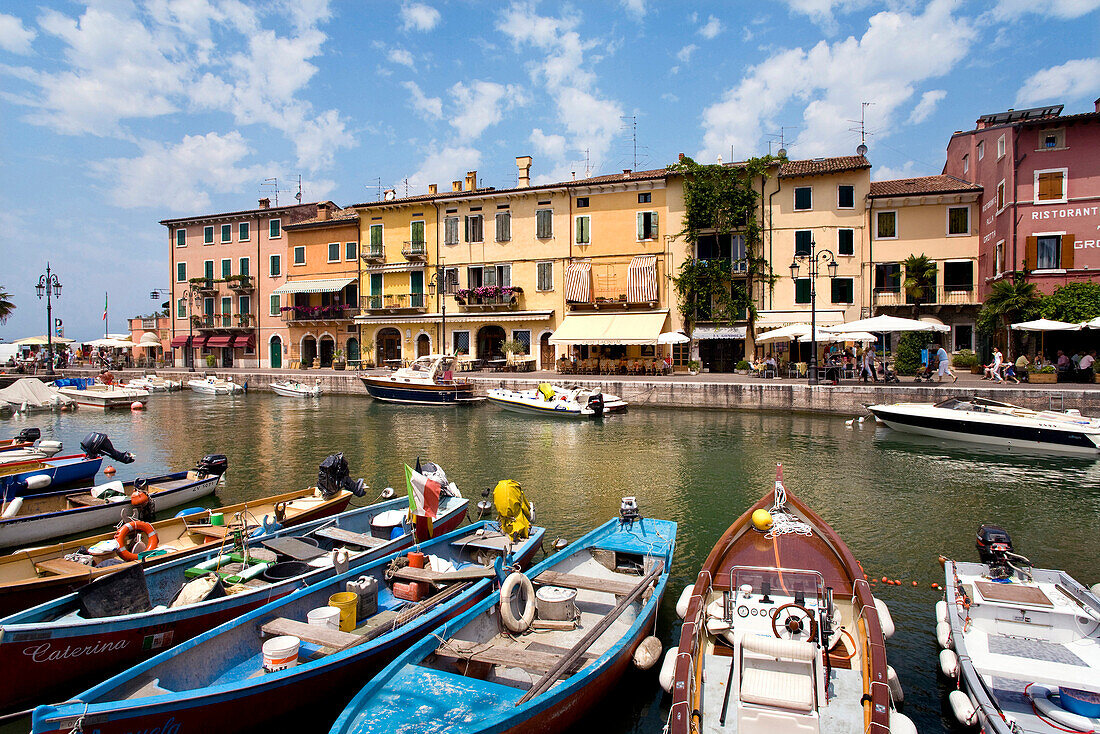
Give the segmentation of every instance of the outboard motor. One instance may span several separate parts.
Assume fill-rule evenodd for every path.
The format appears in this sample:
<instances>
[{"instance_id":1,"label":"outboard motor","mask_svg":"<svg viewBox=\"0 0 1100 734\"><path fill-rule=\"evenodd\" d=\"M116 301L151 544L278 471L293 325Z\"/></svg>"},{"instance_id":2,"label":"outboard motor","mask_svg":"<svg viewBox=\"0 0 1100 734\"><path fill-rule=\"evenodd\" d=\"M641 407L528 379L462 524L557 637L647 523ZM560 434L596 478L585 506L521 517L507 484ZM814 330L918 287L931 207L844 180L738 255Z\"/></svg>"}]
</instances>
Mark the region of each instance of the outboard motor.
<instances>
[{"instance_id":1,"label":"outboard motor","mask_svg":"<svg viewBox=\"0 0 1100 734\"><path fill-rule=\"evenodd\" d=\"M1007 531L997 525L983 524L979 529L977 534L976 543L980 561L989 566L990 577L994 579L1003 579L1010 578L1015 570L1025 577L1030 577L1031 562L1026 558L1015 553L1013 547L1011 539Z\"/></svg>"},{"instance_id":2,"label":"outboard motor","mask_svg":"<svg viewBox=\"0 0 1100 734\"><path fill-rule=\"evenodd\" d=\"M80 445L86 456L90 458L96 458L105 455L119 462L126 464L132 463L135 459L134 454L127 452L120 452L115 449L107 435L99 432L91 432L83 439Z\"/></svg>"},{"instance_id":3,"label":"outboard motor","mask_svg":"<svg viewBox=\"0 0 1100 734\"><path fill-rule=\"evenodd\" d=\"M34 427L24 429L14 438L14 442L18 443L27 442L32 443L42 438L40 428Z\"/></svg>"},{"instance_id":4,"label":"outboard motor","mask_svg":"<svg viewBox=\"0 0 1100 734\"><path fill-rule=\"evenodd\" d=\"M588 402L588 406L596 417L602 417L604 410L604 400L601 391L590 395Z\"/></svg>"},{"instance_id":5,"label":"outboard motor","mask_svg":"<svg viewBox=\"0 0 1100 734\"><path fill-rule=\"evenodd\" d=\"M342 452L328 456L319 466L318 485L324 498L330 499L336 496L340 491L345 489L352 492L357 498L365 495L364 479L352 480L349 475L348 465Z\"/></svg>"},{"instance_id":6,"label":"outboard motor","mask_svg":"<svg viewBox=\"0 0 1100 734\"><path fill-rule=\"evenodd\" d=\"M205 455L196 465L195 472L209 476L221 476L225 474L228 468L228 460L226 455L220 454Z\"/></svg>"}]
</instances>

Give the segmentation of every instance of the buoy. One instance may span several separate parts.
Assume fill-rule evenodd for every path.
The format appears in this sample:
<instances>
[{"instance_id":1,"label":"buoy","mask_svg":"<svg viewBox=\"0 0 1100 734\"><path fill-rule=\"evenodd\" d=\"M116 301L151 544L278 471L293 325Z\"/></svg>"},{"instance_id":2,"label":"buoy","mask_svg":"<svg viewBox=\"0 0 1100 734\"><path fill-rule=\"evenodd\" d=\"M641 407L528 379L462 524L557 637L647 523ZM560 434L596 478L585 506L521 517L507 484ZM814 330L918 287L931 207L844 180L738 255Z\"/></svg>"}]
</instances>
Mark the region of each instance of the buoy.
<instances>
[{"instance_id":1,"label":"buoy","mask_svg":"<svg viewBox=\"0 0 1100 734\"><path fill-rule=\"evenodd\" d=\"M942 568L943 567L944 567L946 563L947 559L945 556L941 555L939 557L938 555L938 560Z\"/></svg>"},{"instance_id":2,"label":"buoy","mask_svg":"<svg viewBox=\"0 0 1100 734\"><path fill-rule=\"evenodd\" d=\"M380 495L382 499L392 499L395 495L395 490L391 487L385 487Z\"/></svg>"},{"instance_id":3,"label":"buoy","mask_svg":"<svg viewBox=\"0 0 1100 734\"><path fill-rule=\"evenodd\" d=\"M912 720L906 716L896 711L890 711L890 734L917 734L917 728Z\"/></svg>"},{"instance_id":4,"label":"buoy","mask_svg":"<svg viewBox=\"0 0 1100 734\"><path fill-rule=\"evenodd\" d=\"M949 621L946 601L940 600L935 605L936 618L937 622L947 622Z\"/></svg>"},{"instance_id":5,"label":"buoy","mask_svg":"<svg viewBox=\"0 0 1100 734\"><path fill-rule=\"evenodd\" d=\"M770 512L764 509L756 509L751 516L753 525L757 530L763 532L768 530L772 527L773 520Z\"/></svg>"},{"instance_id":6,"label":"buoy","mask_svg":"<svg viewBox=\"0 0 1100 734\"><path fill-rule=\"evenodd\" d=\"M48 475L34 475L26 478L23 482L29 490L37 490L47 488L52 482L52 478Z\"/></svg>"},{"instance_id":7,"label":"buoy","mask_svg":"<svg viewBox=\"0 0 1100 734\"><path fill-rule=\"evenodd\" d=\"M665 653L659 673L659 683L662 689L667 693L671 693L674 681L675 673L675 661L678 650L674 646Z\"/></svg>"},{"instance_id":8,"label":"buoy","mask_svg":"<svg viewBox=\"0 0 1100 734\"><path fill-rule=\"evenodd\" d=\"M568 542L565 538L559 537L553 542L553 546L554 550L559 552L568 546Z\"/></svg>"},{"instance_id":9,"label":"buoy","mask_svg":"<svg viewBox=\"0 0 1100 734\"><path fill-rule=\"evenodd\" d=\"M913 587L917 587L918 586L918 582L916 581L912 581L912 585Z\"/></svg>"},{"instance_id":10,"label":"buoy","mask_svg":"<svg viewBox=\"0 0 1100 734\"><path fill-rule=\"evenodd\" d=\"M941 586L937 583L933 582L931 585L931 588L934 589L939 589L940 587Z\"/></svg>"},{"instance_id":11,"label":"buoy","mask_svg":"<svg viewBox=\"0 0 1100 734\"><path fill-rule=\"evenodd\" d=\"M107 466L103 471L105 475L110 476L114 475L116 473L116 469L112 466Z\"/></svg>"},{"instance_id":12,"label":"buoy","mask_svg":"<svg viewBox=\"0 0 1100 734\"><path fill-rule=\"evenodd\" d=\"M971 726L977 723L977 711L967 694L960 690L956 690L949 693L948 700L954 714L959 723L965 726Z\"/></svg>"},{"instance_id":13,"label":"buoy","mask_svg":"<svg viewBox=\"0 0 1100 734\"><path fill-rule=\"evenodd\" d=\"M9 519L18 515L24 500L22 496L17 496L7 505L2 514L2 519Z\"/></svg>"},{"instance_id":14,"label":"buoy","mask_svg":"<svg viewBox=\"0 0 1100 734\"><path fill-rule=\"evenodd\" d=\"M885 583L889 583L889 579L885 576L884 575L881 579L881 582Z\"/></svg>"},{"instance_id":15,"label":"buoy","mask_svg":"<svg viewBox=\"0 0 1100 734\"><path fill-rule=\"evenodd\" d=\"M529 628L534 619L535 611L534 590L530 579L522 573L513 572L505 579L500 591L500 609L502 621L507 629L514 634L521 634ZM520 617L516 617L512 607L512 595L517 586L522 589L524 607Z\"/></svg>"},{"instance_id":16,"label":"buoy","mask_svg":"<svg viewBox=\"0 0 1100 734\"><path fill-rule=\"evenodd\" d=\"M941 673L949 679L954 680L958 679L959 669L959 658L953 650L945 649L940 651L939 656L939 665Z\"/></svg>"},{"instance_id":17,"label":"buoy","mask_svg":"<svg viewBox=\"0 0 1100 734\"><path fill-rule=\"evenodd\" d=\"M679 618L684 619L687 613L688 607L693 590L693 585L689 585L684 588L676 604L676 612Z\"/></svg>"},{"instance_id":18,"label":"buoy","mask_svg":"<svg viewBox=\"0 0 1100 734\"><path fill-rule=\"evenodd\" d=\"M893 622L892 617L886 604L881 600L875 597L874 601L878 615L881 629L885 638L891 638L895 631L895 626Z\"/></svg>"},{"instance_id":19,"label":"buoy","mask_svg":"<svg viewBox=\"0 0 1100 734\"><path fill-rule=\"evenodd\" d=\"M662 649L662 645L658 637L650 636L644 639L636 648L633 655L633 663L641 670L648 670L654 666L661 656Z\"/></svg>"},{"instance_id":20,"label":"buoy","mask_svg":"<svg viewBox=\"0 0 1100 734\"><path fill-rule=\"evenodd\" d=\"M130 406L132 411L140 411L144 409L144 404L139 401L133 401Z\"/></svg>"},{"instance_id":21,"label":"buoy","mask_svg":"<svg viewBox=\"0 0 1100 734\"><path fill-rule=\"evenodd\" d=\"M1090 590L1095 596L1100 597L1100 583L1096 583L1091 586Z\"/></svg>"},{"instance_id":22,"label":"buoy","mask_svg":"<svg viewBox=\"0 0 1100 734\"><path fill-rule=\"evenodd\" d=\"M849 428L852 428L855 421L854 419L850 419L852 420L845 421L845 426Z\"/></svg>"},{"instance_id":23,"label":"buoy","mask_svg":"<svg viewBox=\"0 0 1100 734\"><path fill-rule=\"evenodd\" d=\"M1056 692L1048 687L1034 682L1027 689L1027 695L1041 714L1068 728L1083 732L1095 732L1100 726L1100 720L1070 711L1066 705L1067 690L1059 689L1059 701L1062 705L1057 704L1049 697Z\"/></svg>"},{"instance_id":24,"label":"buoy","mask_svg":"<svg viewBox=\"0 0 1100 734\"><path fill-rule=\"evenodd\" d=\"M936 628L936 634L937 640L941 648L945 649L949 649L953 648L953 642L952 638L951 627L948 622L938 622Z\"/></svg>"},{"instance_id":25,"label":"buoy","mask_svg":"<svg viewBox=\"0 0 1100 734\"><path fill-rule=\"evenodd\" d=\"M891 666L887 664L887 681L892 701L896 707L904 703L904 693L899 679L895 669Z\"/></svg>"}]
</instances>

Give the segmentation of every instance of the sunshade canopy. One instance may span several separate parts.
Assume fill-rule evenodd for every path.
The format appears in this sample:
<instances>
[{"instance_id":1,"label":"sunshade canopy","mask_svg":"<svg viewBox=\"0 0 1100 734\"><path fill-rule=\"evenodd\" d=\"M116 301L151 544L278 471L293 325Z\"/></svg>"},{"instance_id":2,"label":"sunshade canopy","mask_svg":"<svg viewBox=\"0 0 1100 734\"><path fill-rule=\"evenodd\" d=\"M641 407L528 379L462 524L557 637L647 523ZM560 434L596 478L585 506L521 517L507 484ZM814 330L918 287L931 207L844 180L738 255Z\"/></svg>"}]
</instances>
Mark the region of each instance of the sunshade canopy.
<instances>
[{"instance_id":1,"label":"sunshade canopy","mask_svg":"<svg viewBox=\"0 0 1100 734\"><path fill-rule=\"evenodd\" d=\"M794 323L758 335L756 339L756 343L763 343L775 341L788 341L806 335L810 333L810 325L802 323Z\"/></svg>"},{"instance_id":2,"label":"sunshade canopy","mask_svg":"<svg viewBox=\"0 0 1100 734\"><path fill-rule=\"evenodd\" d=\"M877 341L877 337L871 333L865 332L856 332L839 334L818 329L816 336L818 342L826 343L833 342L860 342ZM813 341L808 330L806 334L798 338L798 341L807 343Z\"/></svg>"},{"instance_id":3,"label":"sunshade canopy","mask_svg":"<svg viewBox=\"0 0 1100 734\"><path fill-rule=\"evenodd\" d=\"M141 337L139 341L140 345L156 345L160 344L160 339L157 335L152 332L145 332Z\"/></svg>"},{"instance_id":4,"label":"sunshade canopy","mask_svg":"<svg viewBox=\"0 0 1100 734\"><path fill-rule=\"evenodd\" d=\"M693 337L698 340L707 339L713 340L716 339L745 339L747 332L747 327L743 326L698 326L693 329Z\"/></svg>"},{"instance_id":5,"label":"sunshade canopy","mask_svg":"<svg viewBox=\"0 0 1100 734\"><path fill-rule=\"evenodd\" d=\"M31 336L11 342L16 345L24 346L45 345L49 342L48 341L46 336ZM73 342L73 340L55 336L52 340L53 343L58 344L68 344Z\"/></svg>"},{"instance_id":6,"label":"sunshade canopy","mask_svg":"<svg viewBox=\"0 0 1100 734\"><path fill-rule=\"evenodd\" d=\"M886 333L914 331L936 331L943 332L950 331L950 327L940 324L935 324L923 321L892 316L881 315L876 317L858 320L834 326L828 327L828 331L840 334L854 332Z\"/></svg>"},{"instance_id":7,"label":"sunshade canopy","mask_svg":"<svg viewBox=\"0 0 1100 734\"><path fill-rule=\"evenodd\" d=\"M301 293L314 293L337 292L354 282L356 278L333 278L327 279L299 280L288 282L271 292L271 295L277 295Z\"/></svg>"},{"instance_id":8,"label":"sunshade canopy","mask_svg":"<svg viewBox=\"0 0 1100 734\"><path fill-rule=\"evenodd\" d=\"M1058 321L1046 319L1040 319L1031 321L1012 324L1011 327L1014 330L1029 331L1077 331L1083 328L1083 324Z\"/></svg>"},{"instance_id":9,"label":"sunshade canopy","mask_svg":"<svg viewBox=\"0 0 1100 734\"><path fill-rule=\"evenodd\" d=\"M667 311L659 312L606 314L569 314L550 338L550 343L555 344L624 345L649 345L656 344L667 316Z\"/></svg>"},{"instance_id":10,"label":"sunshade canopy","mask_svg":"<svg viewBox=\"0 0 1100 734\"><path fill-rule=\"evenodd\" d=\"M657 340L658 344L678 344L690 341L689 337L681 332L664 332L659 335Z\"/></svg>"},{"instance_id":11,"label":"sunshade canopy","mask_svg":"<svg viewBox=\"0 0 1100 734\"><path fill-rule=\"evenodd\" d=\"M1100 316L1089 321L1083 323L1081 327L1088 329L1100 329Z\"/></svg>"}]
</instances>

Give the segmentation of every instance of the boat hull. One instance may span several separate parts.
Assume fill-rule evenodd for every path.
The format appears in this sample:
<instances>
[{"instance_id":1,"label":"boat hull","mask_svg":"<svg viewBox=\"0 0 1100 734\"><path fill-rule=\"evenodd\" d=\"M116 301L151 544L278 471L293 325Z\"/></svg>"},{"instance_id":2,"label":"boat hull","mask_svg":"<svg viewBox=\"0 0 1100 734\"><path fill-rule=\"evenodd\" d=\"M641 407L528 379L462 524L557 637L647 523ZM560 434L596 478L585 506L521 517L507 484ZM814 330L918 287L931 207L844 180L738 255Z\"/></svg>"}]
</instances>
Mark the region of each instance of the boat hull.
<instances>
[{"instance_id":1,"label":"boat hull","mask_svg":"<svg viewBox=\"0 0 1100 734\"><path fill-rule=\"evenodd\" d=\"M277 383L272 383L269 388L278 395L288 397L298 397L302 398L319 397L321 393L319 387L315 388L298 388L281 385Z\"/></svg>"},{"instance_id":2,"label":"boat hull","mask_svg":"<svg viewBox=\"0 0 1100 734\"><path fill-rule=\"evenodd\" d=\"M37 462L29 462L24 471L17 471L0 477L0 493L9 499L19 496L28 496L63 488L69 485L92 481L98 472L103 461L102 457L90 458L83 455L74 455L66 457L56 457ZM24 481L33 476L48 476L51 480L49 486L36 490L25 488ZM2 468L16 470L22 468L9 465Z\"/></svg>"},{"instance_id":3,"label":"boat hull","mask_svg":"<svg viewBox=\"0 0 1100 734\"><path fill-rule=\"evenodd\" d=\"M145 390L133 390L99 391L92 388L82 390L75 388L60 388L59 392L71 399L79 405L104 409L121 408L128 408L135 402L139 402L144 405L148 401L149 393Z\"/></svg>"},{"instance_id":4,"label":"boat hull","mask_svg":"<svg viewBox=\"0 0 1100 734\"><path fill-rule=\"evenodd\" d=\"M461 384L423 385L395 383L384 378L360 377L368 393L373 399L385 402L425 405L453 405L472 402L475 400L472 385Z\"/></svg>"},{"instance_id":5,"label":"boat hull","mask_svg":"<svg viewBox=\"0 0 1100 734\"><path fill-rule=\"evenodd\" d=\"M488 402L510 411L530 415L538 415L568 418L587 419L597 417L594 413L584 411L579 408L559 407L549 403L541 405L533 401L517 400L494 396L490 394L485 398ZM614 414L627 412L627 403L619 401L605 405L604 414Z\"/></svg>"}]
</instances>

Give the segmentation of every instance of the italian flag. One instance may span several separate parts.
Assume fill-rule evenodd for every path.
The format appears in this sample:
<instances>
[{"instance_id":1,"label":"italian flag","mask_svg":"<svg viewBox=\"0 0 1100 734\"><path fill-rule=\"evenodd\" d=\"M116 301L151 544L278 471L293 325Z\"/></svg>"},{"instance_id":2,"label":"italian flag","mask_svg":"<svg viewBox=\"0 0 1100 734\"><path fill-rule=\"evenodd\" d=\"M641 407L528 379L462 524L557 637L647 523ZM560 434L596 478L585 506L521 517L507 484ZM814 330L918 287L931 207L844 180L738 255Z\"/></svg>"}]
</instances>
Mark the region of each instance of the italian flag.
<instances>
[{"instance_id":1,"label":"italian flag","mask_svg":"<svg viewBox=\"0 0 1100 734\"><path fill-rule=\"evenodd\" d=\"M106 323L108 316L108 295L105 291L105 297L104 310L102 320Z\"/></svg>"},{"instance_id":2,"label":"italian flag","mask_svg":"<svg viewBox=\"0 0 1100 734\"><path fill-rule=\"evenodd\" d=\"M410 512L415 515L422 515L432 519L437 518L438 514L441 487L438 482L405 465L405 470L409 501Z\"/></svg>"}]
</instances>

